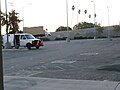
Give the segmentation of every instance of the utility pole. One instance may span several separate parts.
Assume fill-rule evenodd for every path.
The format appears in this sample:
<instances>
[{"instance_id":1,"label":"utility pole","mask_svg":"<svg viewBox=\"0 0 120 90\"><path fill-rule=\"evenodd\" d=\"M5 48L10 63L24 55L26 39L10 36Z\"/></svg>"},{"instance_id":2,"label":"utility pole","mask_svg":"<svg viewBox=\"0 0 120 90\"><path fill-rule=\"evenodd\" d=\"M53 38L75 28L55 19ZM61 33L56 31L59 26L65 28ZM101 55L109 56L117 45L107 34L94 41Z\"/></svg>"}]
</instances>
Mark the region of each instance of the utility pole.
<instances>
[{"instance_id":1,"label":"utility pole","mask_svg":"<svg viewBox=\"0 0 120 90\"><path fill-rule=\"evenodd\" d=\"M96 28L95 23L96 25L95 17L96 19L95 7L95 2L94 1L90 1L93 2L94 6L94 39L96 39Z\"/></svg>"},{"instance_id":2,"label":"utility pole","mask_svg":"<svg viewBox=\"0 0 120 90\"><path fill-rule=\"evenodd\" d=\"M75 8L74 4L72 7L72 13L71 24L71 28L73 28L72 24L73 22L73 16Z\"/></svg>"},{"instance_id":3,"label":"utility pole","mask_svg":"<svg viewBox=\"0 0 120 90\"><path fill-rule=\"evenodd\" d=\"M109 11L109 7L107 7L108 13L108 40L112 41L110 40L112 40L110 36L110 18Z\"/></svg>"},{"instance_id":4,"label":"utility pole","mask_svg":"<svg viewBox=\"0 0 120 90\"><path fill-rule=\"evenodd\" d=\"M68 25L68 0L66 0L66 10L67 22L67 35L68 33L66 41L69 42L70 42L69 32L68 28L69 30Z\"/></svg>"},{"instance_id":5,"label":"utility pole","mask_svg":"<svg viewBox=\"0 0 120 90\"><path fill-rule=\"evenodd\" d=\"M1 28L1 0L0 1L0 90L4 90L4 86L3 77L3 67L2 54L2 41Z\"/></svg>"},{"instance_id":6,"label":"utility pole","mask_svg":"<svg viewBox=\"0 0 120 90\"><path fill-rule=\"evenodd\" d=\"M7 8L7 0L5 0L5 4L6 14L6 30L7 38L7 42L5 43L5 47L6 49L10 49L11 47L11 43L9 42L8 29L8 21Z\"/></svg>"},{"instance_id":7,"label":"utility pole","mask_svg":"<svg viewBox=\"0 0 120 90\"><path fill-rule=\"evenodd\" d=\"M24 29L24 7L22 7L22 16L23 20L22 18L23 22L23 31Z\"/></svg>"}]
</instances>

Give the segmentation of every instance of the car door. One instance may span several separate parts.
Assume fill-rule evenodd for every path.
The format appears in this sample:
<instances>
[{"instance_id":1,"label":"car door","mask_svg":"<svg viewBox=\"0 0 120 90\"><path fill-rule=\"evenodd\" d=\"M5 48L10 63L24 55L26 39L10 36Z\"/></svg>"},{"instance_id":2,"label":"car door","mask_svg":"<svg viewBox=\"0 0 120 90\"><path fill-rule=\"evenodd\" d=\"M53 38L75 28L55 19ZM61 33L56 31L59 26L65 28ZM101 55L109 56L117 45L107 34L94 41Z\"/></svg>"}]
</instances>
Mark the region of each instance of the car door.
<instances>
[{"instance_id":1,"label":"car door","mask_svg":"<svg viewBox=\"0 0 120 90\"><path fill-rule=\"evenodd\" d=\"M21 35L20 38L20 46L26 46L26 36L25 35Z\"/></svg>"}]
</instances>

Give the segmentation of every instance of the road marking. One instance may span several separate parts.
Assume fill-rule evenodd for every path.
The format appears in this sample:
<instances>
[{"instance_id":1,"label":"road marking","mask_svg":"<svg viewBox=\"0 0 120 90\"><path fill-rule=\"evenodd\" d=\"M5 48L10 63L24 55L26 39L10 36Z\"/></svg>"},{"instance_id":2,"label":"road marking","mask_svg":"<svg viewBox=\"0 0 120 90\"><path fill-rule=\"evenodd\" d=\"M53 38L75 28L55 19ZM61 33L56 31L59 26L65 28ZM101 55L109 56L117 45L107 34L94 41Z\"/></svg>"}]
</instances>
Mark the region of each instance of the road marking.
<instances>
[{"instance_id":1,"label":"road marking","mask_svg":"<svg viewBox=\"0 0 120 90\"><path fill-rule=\"evenodd\" d=\"M67 61L63 60L58 60L50 62L53 63L63 63L70 64L76 62L76 61L71 60L73 61L69 61L65 60Z\"/></svg>"},{"instance_id":2,"label":"road marking","mask_svg":"<svg viewBox=\"0 0 120 90\"><path fill-rule=\"evenodd\" d=\"M92 56L100 54L98 53L84 53L80 54L81 56L85 55L86 56Z\"/></svg>"}]
</instances>

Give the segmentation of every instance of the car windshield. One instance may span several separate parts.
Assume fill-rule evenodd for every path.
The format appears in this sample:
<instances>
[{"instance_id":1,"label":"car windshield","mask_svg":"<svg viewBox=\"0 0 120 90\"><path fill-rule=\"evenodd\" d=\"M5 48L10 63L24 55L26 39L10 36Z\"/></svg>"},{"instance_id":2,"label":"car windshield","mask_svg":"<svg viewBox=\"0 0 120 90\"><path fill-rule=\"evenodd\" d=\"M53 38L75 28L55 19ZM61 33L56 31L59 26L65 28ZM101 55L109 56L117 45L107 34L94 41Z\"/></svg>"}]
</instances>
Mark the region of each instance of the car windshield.
<instances>
[{"instance_id":1,"label":"car windshield","mask_svg":"<svg viewBox=\"0 0 120 90\"><path fill-rule=\"evenodd\" d=\"M25 35L27 39L32 39L36 38L32 35L28 34L29 35Z\"/></svg>"}]
</instances>

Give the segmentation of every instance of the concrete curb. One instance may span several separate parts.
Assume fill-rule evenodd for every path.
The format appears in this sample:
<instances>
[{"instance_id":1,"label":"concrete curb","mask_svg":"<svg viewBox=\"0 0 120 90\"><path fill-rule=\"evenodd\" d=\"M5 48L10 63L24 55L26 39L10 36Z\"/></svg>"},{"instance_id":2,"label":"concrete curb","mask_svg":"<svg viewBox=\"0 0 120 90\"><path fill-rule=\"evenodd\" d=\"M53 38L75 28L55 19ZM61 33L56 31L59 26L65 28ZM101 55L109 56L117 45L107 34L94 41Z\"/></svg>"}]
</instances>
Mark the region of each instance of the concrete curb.
<instances>
[{"instance_id":1,"label":"concrete curb","mask_svg":"<svg viewBox=\"0 0 120 90\"><path fill-rule=\"evenodd\" d=\"M119 85L120 83L119 82L107 81L100 81L84 80L80 80L64 79L60 79L44 78L28 77L19 77L9 76L5 76L4 78L5 86L5 90L120 90L120 85Z\"/></svg>"}]
</instances>

